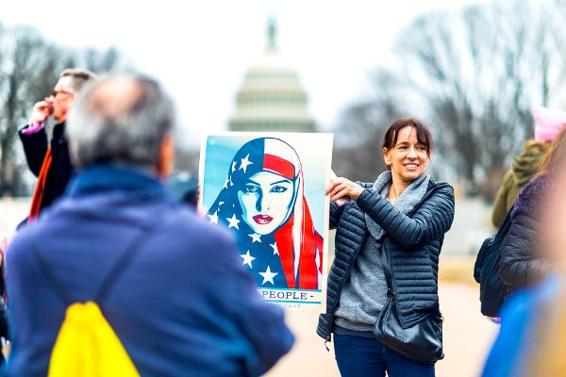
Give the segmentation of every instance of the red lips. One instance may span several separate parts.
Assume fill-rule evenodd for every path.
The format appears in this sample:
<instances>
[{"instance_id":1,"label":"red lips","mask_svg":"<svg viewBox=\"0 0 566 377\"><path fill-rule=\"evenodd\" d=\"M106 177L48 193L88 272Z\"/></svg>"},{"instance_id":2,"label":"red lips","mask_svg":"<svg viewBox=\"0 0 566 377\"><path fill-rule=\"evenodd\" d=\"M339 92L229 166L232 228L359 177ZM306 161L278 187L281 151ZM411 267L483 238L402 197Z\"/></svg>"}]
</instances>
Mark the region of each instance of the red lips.
<instances>
[{"instance_id":1,"label":"red lips","mask_svg":"<svg viewBox=\"0 0 566 377\"><path fill-rule=\"evenodd\" d=\"M257 224L261 224L261 225L270 223L273 219L271 216L267 215L257 215L252 217Z\"/></svg>"}]
</instances>

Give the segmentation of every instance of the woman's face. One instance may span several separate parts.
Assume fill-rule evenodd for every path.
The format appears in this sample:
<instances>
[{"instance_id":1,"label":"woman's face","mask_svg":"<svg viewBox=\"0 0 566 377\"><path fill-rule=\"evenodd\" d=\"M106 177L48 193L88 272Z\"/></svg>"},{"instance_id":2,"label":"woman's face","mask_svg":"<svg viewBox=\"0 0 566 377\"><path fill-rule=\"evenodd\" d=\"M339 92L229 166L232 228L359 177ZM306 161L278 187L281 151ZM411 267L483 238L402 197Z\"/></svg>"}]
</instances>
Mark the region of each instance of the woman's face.
<instances>
[{"instance_id":1,"label":"woman's face","mask_svg":"<svg viewBox=\"0 0 566 377\"><path fill-rule=\"evenodd\" d=\"M249 178L249 179L238 193L239 202L243 212L242 216L248 225L252 228L254 232L260 235L266 235L271 233L277 229L286 219L291 209L294 193L294 182L280 175L265 171L260 171Z\"/></svg>"},{"instance_id":2,"label":"woman's face","mask_svg":"<svg viewBox=\"0 0 566 377\"><path fill-rule=\"evenodd\" d=\"M384 151L384 158L386 163L391 169L392 176L403 182L411 182L423 174L429 161L429 157L426 146L418 141L416 129L412 126L406 126L399 131L396 143L391 149Z\"/></svg>"}]
</instances>

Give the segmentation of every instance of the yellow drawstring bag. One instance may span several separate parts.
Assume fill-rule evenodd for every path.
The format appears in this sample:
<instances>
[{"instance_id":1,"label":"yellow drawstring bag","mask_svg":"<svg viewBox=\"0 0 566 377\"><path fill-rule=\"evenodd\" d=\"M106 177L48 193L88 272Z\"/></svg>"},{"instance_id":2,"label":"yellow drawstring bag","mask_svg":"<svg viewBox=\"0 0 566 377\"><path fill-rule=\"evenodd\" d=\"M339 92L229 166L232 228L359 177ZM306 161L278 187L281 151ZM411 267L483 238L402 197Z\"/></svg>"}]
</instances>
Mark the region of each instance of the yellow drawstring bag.
<instances>
[{"instance_id":1,"label":"yellow drawstring bag","mask_svg":"<svg viewBox=\"0 0 566 377\"><path fill-rule=\"evenodd\" d=\"M85 303L73 303L66 309L66 315L58 334L50 359L48 377L104 377L111 376L130 377L139 376L137 369L114 331L95 302L89 301Z\"/></svg>"},{"instance_id":2,"label":"yellow drawstring bag","mask_svg":"<svg viewBox=\"0 0 566 377\"><path fill-rule=\"evenodd\" d=\"M84 302L78 302L69 295L40 251L36 240L40 237L32 239L32 250L41 270L59 297L67 306L66 313L55 342L49 362L48 377L107 377L111 376L132 377L140 375L120 340L100 309L119 276L130 264L131 260L140 249L142 244L157 228L156 224L163 224L160 216L156 216L147 224L141 224L139 232L126 246L123 253L119 254L118 260L103 279L101 285L91 300Z\"/></svg>"}]
</instances>

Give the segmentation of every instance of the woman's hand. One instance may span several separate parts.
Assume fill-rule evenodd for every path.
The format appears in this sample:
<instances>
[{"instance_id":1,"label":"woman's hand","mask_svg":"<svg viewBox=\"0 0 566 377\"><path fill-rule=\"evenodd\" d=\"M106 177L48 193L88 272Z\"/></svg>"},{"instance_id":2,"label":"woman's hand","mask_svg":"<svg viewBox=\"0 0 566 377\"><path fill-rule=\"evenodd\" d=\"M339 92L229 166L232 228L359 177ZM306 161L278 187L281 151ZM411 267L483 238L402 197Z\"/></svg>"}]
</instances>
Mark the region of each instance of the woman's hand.
<instances>
[{"instance_id":1,"label":"woman's hand","mask_svg":"<svg viewBox=\"0 0 566 377\"><path fill-rule=\"evenodd\" d=\"M363 187L347 179L342 177L338 177L331 180L331 181L326 188L325 194L330 196L330 200L335 201L341 198L345 197L356 200L361 194L363 190Z\"/></svg>"}]
</instances>

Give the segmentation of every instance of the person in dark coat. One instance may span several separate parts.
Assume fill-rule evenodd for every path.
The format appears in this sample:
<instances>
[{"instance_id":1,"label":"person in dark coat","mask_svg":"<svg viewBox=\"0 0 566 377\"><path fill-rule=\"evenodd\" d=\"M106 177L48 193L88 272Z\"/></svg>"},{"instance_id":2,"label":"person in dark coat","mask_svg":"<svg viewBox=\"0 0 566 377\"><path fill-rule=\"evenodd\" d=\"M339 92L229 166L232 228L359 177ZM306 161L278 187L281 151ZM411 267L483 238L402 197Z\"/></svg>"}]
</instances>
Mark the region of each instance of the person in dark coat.
<instances>
[{"instance_id":1,"label":"person in dark coat","mask_svg":"<svg viewBox=\"0 0 566 377\"><path fill-rule=\"evenodd\" d=\"M24 227L14 238L6 253L6 271L11 339L12 345L6 372L7 376L47 376L49 370L50 356L70 302L96 301L141 376L260 376L272 367L293 346L294 338L284 322L283 309L263 300L252 277L244 269L233 237L222 227L210 223L168 194L164 183L171 170L173 145L172 130L175 115L172 102L157 83L147 78L118 76L100 80L81 93L69 116L68 131L71 155L74 164L79 169L66 194L37 220ZM90 132L84 132L83 124L88 124ZM108 275L120 266L119 274Z\"/></svg>"},{"instance_id":2,"label":"person in dark coat","mask_svg":"<svg viewBox=\"0 0 566 377\"><path fill-rule=\"evenodd\" d=\"M503 282L513 291L533 285L540 281L554 269L554 263L537 251L537 244L540 239L540 221L545 209L545 201L548 194L553 188L555 182L554 173L558 166L561 166L562 159L566 158L566 132L562 131L553 144L537 176L528 183L521 191L511 213L511 224L508 232L502 243L500 269Z\"/></svg>"},{"instance_id":3,"label":"person in dark coat","mask_svg":"<svg viewBox=\"0 0 566 377\"><path fill-rule=\"evenodd\" d=\"M196 209L198 204L199 194L198 181L197 176L186 173L179 173L170 177L167 185L170 191L177 200L189 206L194 209Z\"/></svg>"},{"instance_id":4,"label":"person in dark coat","mask_svg":"<svg viewBox=\"0 0 566 377\"><path fill-rule=\"evenodd\" d=\"M564 249L566 242L566 131L562 132L552 147L541 171L523 190L520 194L513 212L512 234L508 236L502 268L502 273L505 282L517 290L505 304L501 313L501 328L484 365L482 377L549 376L563 376L566 369L564 350L566 343L566 256Z\"/></svg>"},{"instance_id":5,"label":"person in dark coat","mask_svg":"<svg viewBox=\"0 0 566 377\"><path fill-rule=\"evenodd\" d=\"M334 334L334 345L338 366L342 376L379 376L408 377L434 376L434 364L413 359L384 346L373 334L378 316L391 302L403 326L407 328L427 320L440 321L438 294L438 262L444 236L451 226L454 214L454 189L446 183L434 182L426 172L433 146L432 136L426 127L417 118L401 118L392 123L385 134L382 147L384 160L389 169L379 175L374 184L358 184L344 178L334 178L326 190L330 197L330 228L336 228L336 255L328 277L326 313L320 316L317 333L329 342Z\"/></svg>"},{"instance_id":6,"label":"person in dark coat","mask_svg":"<svg viewBox=\"0 0 566 377\"><path fill-rule=\"evenodd\" d=\"M566 112L555 109L550 109L543 107L536 107L533 111L533 117L535 121L535 140L529 140L525 143L523 151L517 156L513 160L511 169L505 174L502 184L495 199L492 211L492 223L497 229L501 226L507 214L511 209L517 198L521 190L536 174L540 170L540 166L549 150L552 143L560 133L566 123Z\"/></svg>"},{"instance_id":7,"label":"person in dark coat","mask_svg":"<svg viewBox=\"0 0 566 377\"><path fill-rule=\"evenodd\" d=\"M541 142L533 140L528 140L525 144L521 153L513 158L511 169L505 175L493 205L492 214L492 223L496 228L500 228L509 210L511 209L517 198L521 189L535 176L550 146L550 142Z\"/></svg>"},{"instance_id":8,"label":"person in dark coat","mask_svg":"<svg viewBox=\"0 0 566 377\"><path fill-rule=\"evenodd\" d=\"M42 101L37 102L34 106L30 122L19 130L19 136L23 146L28 166L31 171L38 179L34 192L29 216L30 220L38 217L39 213L50 205L64 193L68 183L74 172L69 156L68 144L65 132L67 114L78 93L85 84L95 79L95 75L90 71L82 69L67 69L61 73L52 93ZM45 128L46 123L51 117L55 122L50 143Z\"/></svg>"}]
</instances>

